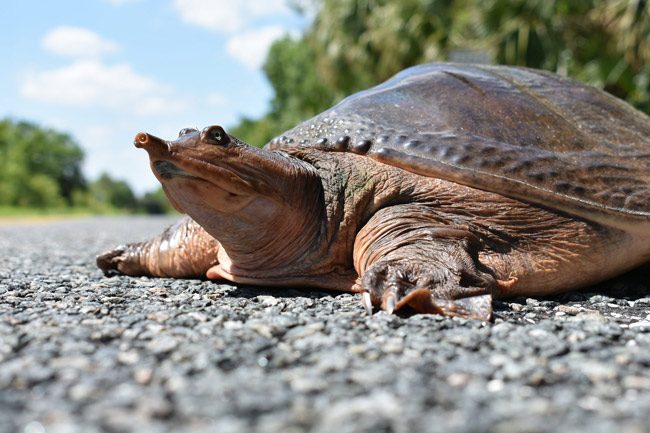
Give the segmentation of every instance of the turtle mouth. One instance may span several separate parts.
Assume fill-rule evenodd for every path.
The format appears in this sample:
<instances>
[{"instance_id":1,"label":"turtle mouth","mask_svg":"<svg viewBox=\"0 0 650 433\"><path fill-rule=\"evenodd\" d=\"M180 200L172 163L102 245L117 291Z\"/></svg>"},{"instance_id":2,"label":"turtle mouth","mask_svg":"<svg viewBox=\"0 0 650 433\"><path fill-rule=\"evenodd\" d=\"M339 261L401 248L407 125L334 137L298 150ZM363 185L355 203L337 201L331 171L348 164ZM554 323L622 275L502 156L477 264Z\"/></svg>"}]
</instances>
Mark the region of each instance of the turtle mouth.
<instances>
[{"instance_id":1,"label":"turtle mouth","mask_svg":"<svg viewBox=\"0 0 650 433\"><path fill-rule=\"evenodd\" d=\"M185 171L181 169L169 161L163 160L156 160L153 164L155 169L159 176L166 180L176 177L196 178L196 177Z\"/></svg>"}]
</instances>

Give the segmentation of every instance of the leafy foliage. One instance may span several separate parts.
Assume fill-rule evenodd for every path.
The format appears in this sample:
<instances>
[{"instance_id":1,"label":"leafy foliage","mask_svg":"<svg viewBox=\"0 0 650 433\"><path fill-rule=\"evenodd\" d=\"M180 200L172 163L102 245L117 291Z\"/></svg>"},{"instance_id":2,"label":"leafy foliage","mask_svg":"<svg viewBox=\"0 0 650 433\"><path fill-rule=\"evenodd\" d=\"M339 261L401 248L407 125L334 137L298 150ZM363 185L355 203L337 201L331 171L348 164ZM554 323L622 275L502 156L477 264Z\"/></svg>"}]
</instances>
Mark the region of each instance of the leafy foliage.
<instances>
[{"instance_id":1,"label":"leafy foliage","mask_svg":"<svg viewBox=\"0 0 650 433\"><path fill-rule=\"evenodd\" d=\"M158 188L157 190L145 193L143 197L139 201L139 209L147 214L163 214L174 213L175 211L166 197L162 188Z\"/></svg>"},{"instance_id":2,"label":"leafy foliage","mask_svg":"<svg viewBox=\"0 0 650 433\"><path fill-rule=\"evenodd\" d=\"M496 63L511 64L546 69L596 85L650 113L650 4L645 0L552 0L489 0L481 3L484 10L475 24L478 32L487 43L486 48L490 50Z\"/></svg>"},{"instance_id":3,"label":"leafy foliage","mask_svg":"<svg viewBox=\"0 0 650 433\"><path fill-rule=\"evenodd\" d=\"M469 2L448 0L329 0L323 2L320 12L305 37L314 48L322 80L334 89L339 98L382 81L408 66L416 64L445 58L456 30L466 22L468 16L463 7Z\"/></svg>"},{"instance_id":4,"label":"leafy foliage","mask_svg":"<svg viewBox=\"0 0 650 433\"><path fill-rule=\"evenodd\" d=\"M14 122L4 119L0 124L0 204L7 205L45 207L65 203L71 206L74 191L85 188L85 181L81 169L84 154L80 147L66 134L43 128L27 122Z\"/></svg>"},{"instance_id":5,"label":"leafy foliage","mask_svg":"<svg viewBox=\"0 0 650 433\"><path fill-rule=\"evenodd\" d=\"M138 201L135 195L127 183L124 181L112 179L108 174L103 173L97 180L90 185L89 192L91 203L98 207L105 206L133 211L137 210Z\"/></svg>"}]
</instances>

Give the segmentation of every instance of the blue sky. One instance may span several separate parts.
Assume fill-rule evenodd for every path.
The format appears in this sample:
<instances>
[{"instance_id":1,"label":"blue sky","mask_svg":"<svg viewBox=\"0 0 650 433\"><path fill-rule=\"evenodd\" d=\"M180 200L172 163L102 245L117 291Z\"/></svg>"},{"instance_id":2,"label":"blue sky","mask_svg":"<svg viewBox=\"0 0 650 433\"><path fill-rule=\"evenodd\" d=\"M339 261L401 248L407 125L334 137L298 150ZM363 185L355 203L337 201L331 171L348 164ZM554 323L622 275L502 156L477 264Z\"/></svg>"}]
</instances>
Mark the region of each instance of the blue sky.
<instances>
[{"instance_id":1,"label":"blue sky","mask_svg":"<svg viewBox=\"0 0 650 433\"><path fill-rule=\"evenodd\" d=\"M189 126L201 127L213 124L234 125L241 116L257 116L266 112L272 93L260 69L271 41L285 34L298 34L307 24L307 19L296 14L281 0L63 0L51 1L22 0L6 2L0 7L0 117L33 121L71 134L86 152L85 174L92 180L105 170L114 177L127 180L138 193L153 189L158 185L150 171L145 153L132 147L133 135L142 130L166 138L173 138L181 128Z\"/></svg>"}]
</instances>

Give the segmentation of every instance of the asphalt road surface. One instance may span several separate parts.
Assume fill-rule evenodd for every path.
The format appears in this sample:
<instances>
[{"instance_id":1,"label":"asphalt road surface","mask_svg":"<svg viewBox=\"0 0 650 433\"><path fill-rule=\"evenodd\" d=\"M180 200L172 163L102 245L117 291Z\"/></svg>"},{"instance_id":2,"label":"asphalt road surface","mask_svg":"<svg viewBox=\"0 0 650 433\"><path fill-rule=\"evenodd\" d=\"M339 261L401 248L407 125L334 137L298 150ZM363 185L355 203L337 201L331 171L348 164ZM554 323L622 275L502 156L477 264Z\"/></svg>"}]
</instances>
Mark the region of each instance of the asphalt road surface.
<instances>
[{"instance_id":1,"label":"asphalt road surface","mask_svg":"<svg viewBox=\"0 0 650 433\"><path fill-rule=\"evenodd\" d=\"M446 432L650 432L650 272L641 270L590 289L547 299L519 298L495 302L495 320L489 323L420 315L402 317L380 314L366 316L357 296L309 290L238 287L205 281L103 276L94 264L94 256L110 246L147 237L160 231L171 219L135 218L93 218L44 223L0 225L0 432L40 433L105 432L256 432L379 433Z\"/></svg>"}]
</instances>

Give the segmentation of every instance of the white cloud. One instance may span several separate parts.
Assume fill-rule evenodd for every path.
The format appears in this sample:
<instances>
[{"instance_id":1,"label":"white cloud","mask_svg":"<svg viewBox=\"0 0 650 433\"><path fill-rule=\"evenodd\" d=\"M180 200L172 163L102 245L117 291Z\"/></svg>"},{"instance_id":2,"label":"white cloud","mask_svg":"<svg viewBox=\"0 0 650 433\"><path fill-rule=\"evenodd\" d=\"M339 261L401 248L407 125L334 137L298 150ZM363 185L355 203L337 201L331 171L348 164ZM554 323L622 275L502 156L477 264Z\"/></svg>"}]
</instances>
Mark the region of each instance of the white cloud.
<instances>
[{"instance_id":1,"label":"white cloud","mask_svg":"<svg viewBox=\"0 0 650 433\"><path fill-rule=\"evenodd\" d=\"M95 58L105 54L114 52L118 50L118 45L112 41L103 38L99 35L87 29L77 27L61 26L52 30L45 35L42 40L42 45L46 50L58 55L75 58Z\"/></svg>"},{"instance_id":2,"label":"white cloud","mask_svg":"<svg viewBox=\"0 0 650 433\"><path fill-rule=\"evenodd\" d=\"M186 99L174 97L172 88L164 85L151 78L137 74L128 64L107 65L95 60L79 60L67 66L51 70L27 73L21 89L22 96L39 101L72 106L90 106L115 109L143 115L165 114L183 111L189 104Z\"/></svg>"},{"instance_id":3,"label":"white cloud","mask_svg":"<svg viewBox=\"0 0 650 433\"><path fill-rule=\"evenodd\" d=\"M280 26L269 26L240 33L233 36L228 40L226 48L229 54L240 61L249 68L254 69L261 67L265 60L269 49L272 43L288 33L286 29Z\"/></svg>"},{"instance_id":4,"label":"white cloud","mask_svg":"<svg viewBox=\"0 0 650 433\"><path fill-rule=\"evenodd\" d=\"M188 23L212 30L227 33L232 33L240 30L262 17L287 15L291 13L284 0L243 0L239 1L231 0L174 0L173 4L180 15L182 20Z\"/></svg>"}]
</instances>

